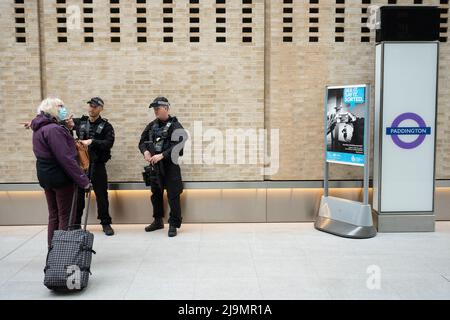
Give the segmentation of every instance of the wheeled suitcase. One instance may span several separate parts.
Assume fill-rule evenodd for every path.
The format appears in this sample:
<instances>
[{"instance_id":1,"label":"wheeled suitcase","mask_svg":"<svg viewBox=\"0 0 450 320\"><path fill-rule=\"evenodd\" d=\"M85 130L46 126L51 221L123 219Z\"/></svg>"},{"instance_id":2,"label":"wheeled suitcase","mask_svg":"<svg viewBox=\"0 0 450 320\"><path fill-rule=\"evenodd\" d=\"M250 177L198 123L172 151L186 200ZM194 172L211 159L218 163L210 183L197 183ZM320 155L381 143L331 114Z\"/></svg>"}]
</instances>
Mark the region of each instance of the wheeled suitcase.
<instances>
[{"instance_id":1,"label":"wheeled suitcase","mask_svg":"<svg viewBox=\"0 0 450 320\"><path fill-rule=\"evenodd\" d=\"M89 189L87 196L87 203L84 224L84 228L74 229L73 220L74 210L77 197L78 187L75 186L71 210L69 218L69 226L67 231L63 230L55 230L51 244L47 256L45 270L44 285L49 289L57 291L79 291L83 289L88 285L92 255L95 251L91 248L93 247L94 235L86 230L91 196L91 189Z\"/></svg>"}]
</instances>

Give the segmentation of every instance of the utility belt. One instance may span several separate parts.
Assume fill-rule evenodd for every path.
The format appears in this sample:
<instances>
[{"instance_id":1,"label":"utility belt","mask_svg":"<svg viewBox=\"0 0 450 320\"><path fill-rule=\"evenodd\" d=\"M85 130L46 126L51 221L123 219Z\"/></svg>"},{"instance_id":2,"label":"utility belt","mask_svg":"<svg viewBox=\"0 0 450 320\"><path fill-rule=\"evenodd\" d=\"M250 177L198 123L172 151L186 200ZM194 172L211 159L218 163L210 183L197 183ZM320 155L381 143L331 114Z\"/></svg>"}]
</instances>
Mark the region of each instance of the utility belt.
<instances>
[{"instance_id":1,"label":"utility belt","mask_svg":"<svg viewBox=\"0 0 450 320\"><path fill-rule=\"evenodd\" d=\"M165 174L164 169L163 161L159 161L158 163L154 164L150 164L144 167L144 171L142 172L143 178L144 181L146 186L158 185L162 190L163 188L163 178ZM155 147L153 143L154 142L149 141L147 143L146 141L148 151L149 151L151 155L157 154L156 153Z\"/></svg>"},{"instance_id":2,"label":"utility belt","mask_svg":"<svg viewBox=\"0 0 450 320\"><path fill-rule=\"evenodd\" d=\"M149 132L149 141L145 141L148 150L152 156L156 154L161 154L164 150L164 145L169 135L168 134L169 129L173 122L169 122L161 129L156 121ZM163 188L164 166L162 161L161 161L154 165L151 164L144 167L144 171L142 172L144 183L145 181L146 186L150 186L156 184L162 189Z\"/></svg>"},{"instance_id":3,"label":"utility belt","mask_svg":"<svg viewBox=\"0 0 450 320\"><path fill-rule=\"evenodd\" d=\"M98 148L96 151L92 150L89 146L89 154L91 161L91 163L105 163L111 159L111 153L107 151L100 150L99 152Z\"/></svg>"}]
</instances>

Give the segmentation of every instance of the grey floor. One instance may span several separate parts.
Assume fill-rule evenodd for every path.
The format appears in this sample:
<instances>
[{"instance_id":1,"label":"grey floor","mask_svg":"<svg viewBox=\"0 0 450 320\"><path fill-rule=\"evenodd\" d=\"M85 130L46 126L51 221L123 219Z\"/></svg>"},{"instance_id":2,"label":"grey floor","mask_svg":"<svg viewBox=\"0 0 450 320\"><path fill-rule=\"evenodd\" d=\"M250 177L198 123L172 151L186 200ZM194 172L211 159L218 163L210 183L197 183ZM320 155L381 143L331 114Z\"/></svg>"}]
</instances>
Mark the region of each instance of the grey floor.
<instances>
[{"instance_id":1,"label":"grey floor","mask_svg":"<svg viewBox=\"0 0 450 320\"><path fill-rule=\"evenodd\" d=\"M92 270L93 274L85 292L68 294L55 294L43 286L43 270L46 254L46 226L0 227L0 299L450 299L450 222L437 222L435 233L378 234L374 239L358 240L341 238L314 230L312 223L232 224L184 224L177 238L167 238L167 229L145 234L143 225L114 225L117 233L113 238L104 236L97 225L90 228L95 234L94 248L97 252L93 259Z\"/></svg>"}]
</instances>

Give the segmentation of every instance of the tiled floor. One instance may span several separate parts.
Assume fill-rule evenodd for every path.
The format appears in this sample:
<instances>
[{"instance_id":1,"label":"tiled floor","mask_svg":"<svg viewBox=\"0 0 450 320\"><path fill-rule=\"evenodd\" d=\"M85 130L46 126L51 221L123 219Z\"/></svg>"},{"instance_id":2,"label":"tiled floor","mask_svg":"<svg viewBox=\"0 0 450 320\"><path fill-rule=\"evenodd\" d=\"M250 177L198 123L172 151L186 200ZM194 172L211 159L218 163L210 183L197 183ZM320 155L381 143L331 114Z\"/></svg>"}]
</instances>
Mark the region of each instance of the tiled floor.
<instances>
[{"instance_id":1,"label":"tiled floor","mask_svg":"<svg viewBox=\"0 0 450 320\"><path fill-rule=\"evenodd\" d=\"M176 238L167 238L167 229L145 234L143 225L115 225L116 235L108 238L100 230L99 226L90 227L95 234L94 248L97 252L93 259L91 280L87 289L80 293L55 294L43 286L43 270L46 254L46 228L42 226L0 227L0 299L450 299L450 222L437 222L435 233L412 233L378 234L375 238L363 240L347 239L316 231L311 223L241 224L184 224Z\"/></svg>"}]
</instances>

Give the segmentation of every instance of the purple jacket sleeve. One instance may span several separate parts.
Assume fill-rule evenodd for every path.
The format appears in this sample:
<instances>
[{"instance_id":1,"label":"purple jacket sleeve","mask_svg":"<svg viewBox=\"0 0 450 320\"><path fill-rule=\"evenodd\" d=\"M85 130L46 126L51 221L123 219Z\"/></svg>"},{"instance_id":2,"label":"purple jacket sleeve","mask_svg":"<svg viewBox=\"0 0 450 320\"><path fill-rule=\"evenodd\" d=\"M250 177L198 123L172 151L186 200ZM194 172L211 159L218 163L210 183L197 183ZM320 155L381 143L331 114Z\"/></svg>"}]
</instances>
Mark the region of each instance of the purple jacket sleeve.
<instances>
[{"instance_id":1,"label":"purple jacket sleeve","mask_svg":"<svg viewBox=\"0 0 450 320\"><path fill-rule=\"evenodd\" d=\"M83 188L89 184L89 180L82 170L79 166L76 160L76 149L74 140L67 131L63 128L58 126L53 128L49 132L47 139L49 145L53 154L58 162L64 170L72 179L79 187Z\"/></svg>"}]
</instances>

